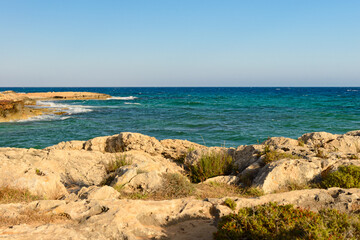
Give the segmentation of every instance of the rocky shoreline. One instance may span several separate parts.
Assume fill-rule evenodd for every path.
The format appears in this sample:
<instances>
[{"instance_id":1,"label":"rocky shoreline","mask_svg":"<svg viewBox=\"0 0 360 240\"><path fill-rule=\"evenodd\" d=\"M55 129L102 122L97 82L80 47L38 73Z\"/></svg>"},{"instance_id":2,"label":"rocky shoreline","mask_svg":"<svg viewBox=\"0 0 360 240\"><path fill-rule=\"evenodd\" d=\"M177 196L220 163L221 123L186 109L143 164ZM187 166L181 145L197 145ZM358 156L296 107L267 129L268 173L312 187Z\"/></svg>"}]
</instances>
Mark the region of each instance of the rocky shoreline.
<instances>
[{"instance_id":1,"label":"rocky shoreline","mask_svg":"<svg viewBox=\"0 0 360 240\"><path fill-rule=\"evenodd\" d=\"M21 120L25 120L38 115L47 114L53 113L58 114L53 110L45 107L41 108L34 108L34 106L38 100L80 100L99 99L104 100L110 98L111 96L106 94L86 92L48 92L44 93L40 92L36 93L17 93L13 91L6 91L0 93L0 122L5 122Z\"/></svg>"},{"instance_id":2,"label":"rocky shoreline","mask_svg":"<svg viewBox=\"0 0 360 240\"><path fill-rule=\"evenodd\" d=\"M317 211L323 208L331 208L348 213L360 210L360 188L349 189L309 187L331 172L335 171L341 166L360 165L360 131L353 131L342 135L320 132L305 134L298 139L279 137L273 137L261 144L245 145L234 148L208 147L184 140L165 139L160 141L152 137L136 133L126 132L111 136L99 137L85 141L74 141L64 142L42 149L0 148L0 187L4 188L25 190L41 199L33 201L16 203L8 202L0 205L1 218L9 220L20 218L25 211L33 211L46 215L66 216L64 220L56 222L35 223L30 221L0 226L0 237L7 239L177 239L211 239L220 217L236 211L243 207L255 206L270 202L277 202L281 204L291 204ZM201 161L206 154L225 154L232 158L232 169L231 174L211 177L200 183L190 183L188 179L190 169ZM223 203L228 198L235 202L236 207L232 209ZM246 195L235 189L250 189L254 193ZM224 189L231 188L232 192Z\"/></svg>"}]
</instances>

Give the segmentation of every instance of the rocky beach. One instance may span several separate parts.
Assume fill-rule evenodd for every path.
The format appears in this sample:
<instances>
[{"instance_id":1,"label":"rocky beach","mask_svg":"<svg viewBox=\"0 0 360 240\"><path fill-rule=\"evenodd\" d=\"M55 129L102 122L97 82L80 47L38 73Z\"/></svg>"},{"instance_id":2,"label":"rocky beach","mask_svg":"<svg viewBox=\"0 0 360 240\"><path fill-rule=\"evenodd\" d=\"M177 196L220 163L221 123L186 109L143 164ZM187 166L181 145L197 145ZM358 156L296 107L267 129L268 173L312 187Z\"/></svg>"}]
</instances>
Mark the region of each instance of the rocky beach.
<instances>
[{"instance_id":1,"label":"rocky beach","mask_svg":"<svg viewBox=\"0 0 360 240\"><path fill-rule=\"evenodd\" d=\"M251 207L269 203L289 204L316 212L325 208L336 209L347 214L357 214L360 209L360 189L332 187L320 183L328 176L347 166L360 166L360 131L352 131L342 135L323 132L306 133L297 139L273 137L260 144L238 146L237 148L209 147L184 140L166 139L160 141L153 137L138 133L124 132L111 136L98 137L85 141L67 141L42 149L0 148L0 182L2 201L0 205L1 221L0 238L5 239L211 239L221 218L245 207ZM208 175L204 169L206 161L216 162L222 159L232 167L220 172L213 171ZM13 192L22 191L22 196L28 196L25 200L14 201Z\"/></svg>"},{"instance_id":2,"label":"rocky beach","mask_svg":"<svg viewBox=\"0 0 360 240\"><path fill-rule=\"evenodd\" d=\"M5 122L21 120L25 120L39 115L48 114L63 114L63 112L58 110L50 109L45 106L34 107L37 103L37 101L54 100L81 100L98 99L102 100L107 99L111 97L110 95L100 93L82 92L47 92L25 93L17 93L13 91L5 91L0 93L0 122Z\"/></svg>"}]
</instances>

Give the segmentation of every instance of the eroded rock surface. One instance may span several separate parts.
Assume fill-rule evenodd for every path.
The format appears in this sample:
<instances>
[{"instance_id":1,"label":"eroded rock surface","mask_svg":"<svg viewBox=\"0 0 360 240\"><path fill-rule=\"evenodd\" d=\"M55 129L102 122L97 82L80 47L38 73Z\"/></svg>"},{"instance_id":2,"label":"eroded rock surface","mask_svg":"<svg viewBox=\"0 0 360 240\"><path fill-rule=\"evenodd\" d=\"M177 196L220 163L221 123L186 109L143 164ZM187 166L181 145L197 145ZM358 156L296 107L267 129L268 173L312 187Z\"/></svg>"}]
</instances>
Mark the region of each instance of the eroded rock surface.
<instances>
[{"instance_id":1,"label":"eroded rock surface","mask_svg":"<svg viewBox=\"0 0 360 240\"><path fill-rule=\"evenodd\" d=\"M192 198L187 198L159 201L152 201L119 199L120 195L116 188L128 193L153 193L163 186L163 174L174 173L186 175L186 165L197 164L203 154L221 153L233 157L234 167L232 175L215 177L205 181L227 184L256 187L268 195L257 198L232 198L237 204L236 209L272 202L283 204L292 204L316 211L325 207L335 208L347 212L360 210L360 189L313 189L271 194L267 194L285 190L288 184L308 184L321 178L324 174L335 170L342 165L360 165L360 131L353 131L343 135L324 133L313 133L305 134L296 140L282 137L273 137L261 144L242 146L232 148L208 147L184 140L159 140L142 134L126 132L111 136L99 137L84 141L76 141L62 142L44 149L0 148L0 187L24 188L35 194L51 200L42 200L29 203L7 204L0 204L0 214L4 217L15 218L26 209L48 214L58 214L69 217L72 221L37 225L26 224L0 228L0 238L11 239L210 239L220 217L234 211L224 205L225 198L200 200Z\"/></svg>"}]
</instances>

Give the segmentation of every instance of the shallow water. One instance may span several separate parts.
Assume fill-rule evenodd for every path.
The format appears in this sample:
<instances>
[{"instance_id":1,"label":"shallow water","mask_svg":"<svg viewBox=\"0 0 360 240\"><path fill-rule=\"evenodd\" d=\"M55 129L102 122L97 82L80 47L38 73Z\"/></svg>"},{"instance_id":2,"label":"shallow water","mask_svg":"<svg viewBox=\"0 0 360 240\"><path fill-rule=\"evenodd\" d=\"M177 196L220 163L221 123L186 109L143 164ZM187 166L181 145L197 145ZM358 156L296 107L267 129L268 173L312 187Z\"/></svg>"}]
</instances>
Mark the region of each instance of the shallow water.
<instances>
[{"instance_id":1,"label":"shallow water","mask_svg":"<svg viewBox=\"0 0 360 240\"><path fill-rule=\"evenodd\" d=\"M68 114L60 116L54 115L39 117L25 121L6 123L0 123L0 147L26 147L41 148L55 144L62 141L75 140L87 140L94 137L117 134L125 131L142 133L161 139L171 138L185 139L209 146L220 146L233 147L243 144L252 144L263 141L270 136L282 136L296 138L307 132L324 131L335 133L343 133L353 130L360 129L360 88L351 88L346 88L0 88L0 91L13 90L17 92L66 91L89 91L110 94L113 98L105 100L59 101L45 102L50 107L67 107Z\"/></svg>"}]
</instances>

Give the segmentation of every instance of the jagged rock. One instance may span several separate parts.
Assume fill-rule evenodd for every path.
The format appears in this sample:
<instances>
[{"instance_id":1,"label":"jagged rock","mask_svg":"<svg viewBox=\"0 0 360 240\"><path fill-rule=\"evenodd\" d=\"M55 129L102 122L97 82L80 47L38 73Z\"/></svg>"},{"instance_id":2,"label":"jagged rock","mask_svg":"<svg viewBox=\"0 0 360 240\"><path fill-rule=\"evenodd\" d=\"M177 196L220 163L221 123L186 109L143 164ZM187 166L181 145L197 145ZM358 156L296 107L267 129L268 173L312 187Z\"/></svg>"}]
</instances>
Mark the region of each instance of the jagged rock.
<instances>
[{"instance_id":1,"label":"jagged rock","mask_svg":"<svg viewBox=\"0 0 360 240\"><path fill-rule=\"evenodd\" d=\"M84 147L85 141L81 141L73 140L74 141L61 142L55 145L46 148L44 149L55 150L80 150L84 149Z\"/></svg>"},{"instance_id":2,"label":"jagged rock","mask_svg":"<svg viewBox=\"0 0 360 240\"><path fill-rule=\"evenodd\" d=\"M182 158L186 157L187 154L192 151L198 149L206 149L206 147L202 145L187 141L187 140L167 139L159 141L163 145L163 150L162 154L164 157L176 160Z\"/></svg>"},{"instance_id":3,"label":"jagged rock","mask_svg":"<svg viewBox=\"0 0 360 240\"><path fill-rule=\"evenodd\" d=\"M257 161L259 160L260 154L264 149L264 145L241 145L235 150L234 157L234 163L240 173L242 171L246 168Z\"/></svg>"},{"instance_id":4,"label":"jagged rock","mask_svg":"<svg viewBox=\"0 0 360 240\"><path fill-rule=\"evenodd\" d=\"M65 214L71 218L73 222L46 224L41 226L27 225L16 225L9 228L0 229L1 238L10 239L108 239L210 239L216 230L216 223L220 217L233 211L223 205L225 198L200 200L190 199L180 199L160 201L120 200L83 200L74 202L41 200L28 204L12 204L0 205L0 212L7 216L12 216L16 217L16 213L28 209L36 209L51 214ZM360 189L346 189L332 188L327 190L321 189L302 190L276 194L271 194L256 198L232 198L237 204L236 210L243 207L250 207L276 201L280 204L290 204L316 211L324 208L333 208L345 212L358 211L360 203Z\"/></svg>"}]
</instances>

